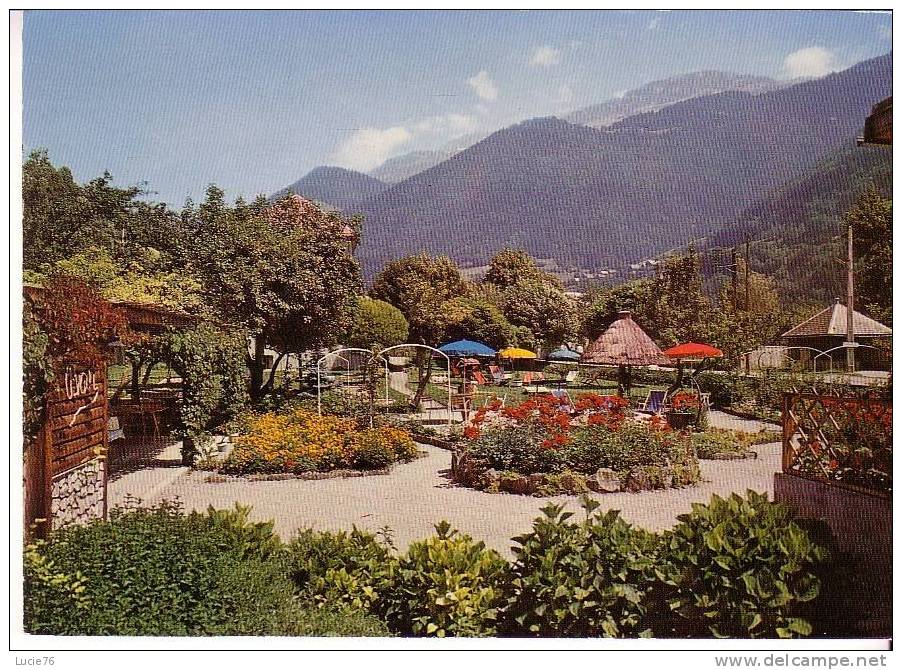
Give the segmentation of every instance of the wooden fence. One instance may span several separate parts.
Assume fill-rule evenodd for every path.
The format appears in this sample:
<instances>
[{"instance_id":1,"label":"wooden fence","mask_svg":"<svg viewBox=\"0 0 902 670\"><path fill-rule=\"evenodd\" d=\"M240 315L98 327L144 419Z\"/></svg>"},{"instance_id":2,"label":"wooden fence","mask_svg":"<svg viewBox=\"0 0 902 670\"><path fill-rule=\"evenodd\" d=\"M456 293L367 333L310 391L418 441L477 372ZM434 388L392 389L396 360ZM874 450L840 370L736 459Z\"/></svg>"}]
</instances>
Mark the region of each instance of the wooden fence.
<instances>
[{"instance_id":1,"label":"wooden fence","mask_svg":"<svg viewBox=\"0 0 902 670\"><path fill-rule=\"evenodd\" d=\"M808 393L784 393L782 405L783 444L783 461L782 468L784 473L825 482L873 494L888 496L892 494L892 402L884 399L856 397L841 397Z\"/></svg>"},{"instance_id":2,"label":"wooden fence","mask_svg":"<svg viewBox=\"0 0 902 670\"><path fill-rule=\"evenodd\" d=\"M67 523L106 516L107 467L105 462L108 446L108 408L105 365L99 364L67 363L58 365L45 407L43 425L36 439L26 447L24 463L25 526L27 535L45 537L51 530Z\"/></svg>"}]
</instances>

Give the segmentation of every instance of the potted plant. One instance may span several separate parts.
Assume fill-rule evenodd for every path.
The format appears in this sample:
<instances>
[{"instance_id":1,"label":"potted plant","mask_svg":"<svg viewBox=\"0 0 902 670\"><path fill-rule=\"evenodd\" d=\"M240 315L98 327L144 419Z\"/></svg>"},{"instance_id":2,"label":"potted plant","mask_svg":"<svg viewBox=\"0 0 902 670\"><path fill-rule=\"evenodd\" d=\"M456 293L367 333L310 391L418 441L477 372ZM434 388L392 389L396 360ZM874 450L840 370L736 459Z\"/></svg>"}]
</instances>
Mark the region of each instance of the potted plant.
<instances>
[{"instance_id":1,"label":"potted plant","mask_svg":"<svg viewBox=\"0 0 902 670\"><path fill-rule=\"evenodd\" d=\"M679 392L672 396L669 409L665 411L665 415L671 427L678 430L686 428L693 424L697 421L701 407L700 401L698 397L695 393L687 392Z\"/></svg>"}]
</instances>

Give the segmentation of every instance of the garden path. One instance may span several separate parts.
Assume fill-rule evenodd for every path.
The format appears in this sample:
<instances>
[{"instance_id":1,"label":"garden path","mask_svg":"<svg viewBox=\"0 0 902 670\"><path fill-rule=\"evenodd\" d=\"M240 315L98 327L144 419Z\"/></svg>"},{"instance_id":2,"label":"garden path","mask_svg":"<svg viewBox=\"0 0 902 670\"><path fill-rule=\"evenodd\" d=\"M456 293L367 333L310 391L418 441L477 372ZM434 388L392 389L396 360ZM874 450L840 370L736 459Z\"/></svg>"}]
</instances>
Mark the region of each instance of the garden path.
<instances>
[{"instance_id":1,"label":"garden path","mask_svg":"<svg viewBox=\"0 0 902 670\"><path fill-rule=\"evenodd\" d=\"M748 419L739 417L717 410L710 410L708 413L708 422L711 427L753 433L757 433L763 430L770 432L781 433L781 428L778 424L752 419Z\"/></svg>"},{"instance_id":2,"label":"garden path","mask_svg":"<svg viewBox=\"0 0 902 670\"><path fill-rule=\"evenodd\" d=\"M396 544L403 549L412 541L433 534L433 524L445 519L455 527L510 556L510 538L527 531L548 500L567 504L570 509L578 511L575 496L559 496L549 499L503 494L491 494L455 486L448 480L451 452L425 445L426 456L410 463L396 466L389 475L309 481L305 480L205 482L208 473L194 470L170 481L171 471L143 471L145 479L156 473L162 478L157 486L144 488L145 504L178 497L187 509L228 508L237 503L253 506L252 518L275 521L275 530L285 539L290 539L299 528L308 527L323 530L350 529L353 525L374 531L386 525L393 529ZM650 530L661 530L676 524L677 515L689 512L693 502L707 502L713 494L725 495L750 489L773 494L773 474L780 469L780 444L757 445L758 459L700 462L704 481L695 487L636 493L595 494L603 509L620 509L625 520ZM129 480L125 478L109 483L110 507L122 502L129 492Z\"/></svg>"}]
</instances>

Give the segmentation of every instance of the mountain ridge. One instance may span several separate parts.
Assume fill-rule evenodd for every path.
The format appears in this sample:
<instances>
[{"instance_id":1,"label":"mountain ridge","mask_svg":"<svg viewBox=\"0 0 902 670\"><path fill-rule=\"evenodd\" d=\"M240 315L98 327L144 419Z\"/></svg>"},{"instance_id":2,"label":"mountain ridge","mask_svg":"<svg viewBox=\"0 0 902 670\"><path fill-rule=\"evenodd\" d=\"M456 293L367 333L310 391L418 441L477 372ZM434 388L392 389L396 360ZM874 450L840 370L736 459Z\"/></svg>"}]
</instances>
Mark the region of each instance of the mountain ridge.
<instances>
[{"instance_id":1,"label":"mountain ridge","mask_svg":"<svg viewBox=\"0 0 902 670\"><path fill-rule=\"evenodd\" d=\"M891 55L861 63L840 73L757 94L731 91L690 99L601 128L574 124L552 117L527 121L501 130L447 160L359 203L368 230L359 252L368 274L390 258L422 250L449 254L464 263L481 264L500 246L521 246L533 254L585 266L628 262L711 234L733 223L743 209L799 174L857 134L872 106L892 90Z\"/></svg>"}]
</instances>

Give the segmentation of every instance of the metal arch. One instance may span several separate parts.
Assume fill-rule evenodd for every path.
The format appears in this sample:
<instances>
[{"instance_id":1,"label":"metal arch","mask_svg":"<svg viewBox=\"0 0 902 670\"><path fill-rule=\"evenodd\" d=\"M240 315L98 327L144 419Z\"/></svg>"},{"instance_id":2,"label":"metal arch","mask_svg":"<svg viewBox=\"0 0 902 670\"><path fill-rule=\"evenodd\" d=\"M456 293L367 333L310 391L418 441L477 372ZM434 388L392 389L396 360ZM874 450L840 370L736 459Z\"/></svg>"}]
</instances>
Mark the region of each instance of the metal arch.
<instances>
[{"instance_id":1,"label":"metal arch","mask_svg":"<svg viewBox=\"0 0 902 670\"><path fill-rule=\"evenodd\" d=\"M424 344L400 344L383 349L374 355L374 357L382 357L385 364L386 374L386 399L388 400L389 379L388 370L388 359L382 355L393 350L407 348L422 348L441 355L446 359L447 370L448 412L448 427L452 425L453 410L452 409L452 395L450 359L446 353L438 349Z\"/></svg>"},{"instance_id":2,"label":"metal arch","mask_svg":"<svg viewBox=\"0 0 902 670\"><path fill-rule=\"evenodd\" d=\"M350 375L350 360L340 355L341 352L356 351L366 353L370 359L373 355L371 351L362 348L350 347L343 347L327 353L317 361L317 396L318 414L322 416L321 401L321 366L323 361L330 357L337 357L346 362L348 366L348 371Z\"/></svg>"},{"instance_id":3,"label":"metal arch","mask_svg":"<svg viewBox=\"0 0 902 670\"><path fill-rule=\"evenodd\" d=\"M817 373L817 360L820 356L824 356L838 350L847 348L845 344L838 346L822 352L813 358L814 367L814 372ZM871 345L867 345L858 343L855 348L868 348L880 351L878 348ZM832 367L833 361L832 356L829 357L830 363L830 367L829 372L832 372Z\"/></svg>"},{"instance_id":4,"label":"metal arch","mask_svg":"<svg viewBox=\"0 0 902 670\"><path fill-rule=\"evenodd\" d=\"M763 351L759 352L757 358L758 370L762 369L760 366L761 357L767 354L777 353L783 359L792 363L793 359L785 353L790 350L808 350L817 352L818 355L826 353L816 348L804 346L781 346L781 351L777 352L771 352ZM751 350L740 355L744 356L752 354L756 350Z\"/></svg>"}]
</instances>

